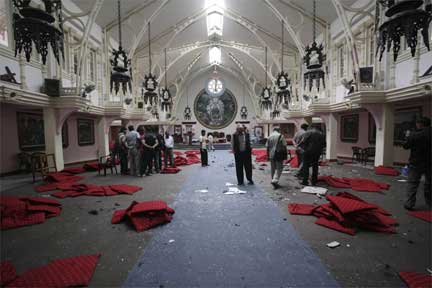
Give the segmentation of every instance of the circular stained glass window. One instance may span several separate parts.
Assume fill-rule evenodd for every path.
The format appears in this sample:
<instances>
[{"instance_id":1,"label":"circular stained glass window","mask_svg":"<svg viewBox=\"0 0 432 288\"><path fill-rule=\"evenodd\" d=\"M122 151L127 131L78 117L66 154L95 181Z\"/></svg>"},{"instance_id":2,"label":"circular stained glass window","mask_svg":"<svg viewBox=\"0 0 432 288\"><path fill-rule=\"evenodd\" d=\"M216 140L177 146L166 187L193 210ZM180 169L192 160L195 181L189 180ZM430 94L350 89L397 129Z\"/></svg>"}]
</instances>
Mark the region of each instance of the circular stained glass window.
<instances>
[{"instance_id":1,"label":"circular stained glass window","mask_svg":"<svg viewBox=\"0 0 432 288\"><path fill-rule=\"evenodd\" d=\"M225 89L224 90L224 85L222 81L218 79L211 79L207 82L206 89L207 93L212 95L217 96L222 95Z\"/></svg>"}]
</instances>

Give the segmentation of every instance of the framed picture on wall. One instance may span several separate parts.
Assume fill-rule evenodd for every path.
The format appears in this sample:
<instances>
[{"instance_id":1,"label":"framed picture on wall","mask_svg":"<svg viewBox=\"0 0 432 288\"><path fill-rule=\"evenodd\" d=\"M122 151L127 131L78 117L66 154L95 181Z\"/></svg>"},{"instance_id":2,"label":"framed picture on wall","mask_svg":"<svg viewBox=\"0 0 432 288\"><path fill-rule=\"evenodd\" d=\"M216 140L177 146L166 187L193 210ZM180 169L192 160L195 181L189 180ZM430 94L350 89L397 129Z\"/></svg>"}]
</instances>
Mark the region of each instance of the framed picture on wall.
<instances>
[{"instance_id":1,"label":"framed picture on wall","mask_svg":"<svg viewBox=\"0 0 432 288\"><path fill-rule=\"evenodd\" d=\"M180 125L175 125L174 128L174 134L179 135L183 134L182 133L182 126Z\"/></svg>"},{"instance_id":2,"label":"framed picture on wall","mask_svg":"<svg viewBox=\"0 0 432 288\"><path fill-rule=\"evenodd\" d=\"M368 113L368 140L369 144L375 144L376 142L376 133L377 131L375 121L371 113Z\"/></svg>"},{"instance_id":3,"label":"framed picture on wall","mask_svg":"<svg viewBox=\"0 0 432 288\"><path fill-rule=\"evenodd\" d=\"M353 114L349 115L342 115L340 119L341 119L341 123L340 138L342 142L352 142L354 143L358 141L359 129L359 114Z\"/></svg>"},{"instance_id":4,"label":"framed picture on wall","mask_svg":"<svg viewBox=\"0 0 432 288\"><path fill-rule=\"evenodd\" d=\"M263 138L263 126L255 126L254 129L254 135L259 139Z\"/></svg>"},{"instance_id":5,"label":"framed picture on wall","mask_svg":"<svg viewBox=\"0 0 432 288\"><path fill-rule=\"evenodd\" d=\"M94 120L92 119L82 119L78 118L77 121L77 125L78 145L81 146L91 145L95 144L94 125Z\"/></svg>"},{"instance_id":6,"label":"framed picture on wall","mask_svg":"<svg viewBox=\"0 0 432 288\"><path fill-rule=\"evenodd\" d=\"M24 151L45 150L45 146L44 127L43 115L39 113L21 112L17 112L17 121L18 135L19 145L20 149Z\"/></svg>"},{"instance_id":7,"label":"framed picture on wall","mask_svg":"<svg viewBox=\"0 0 432 288\"><path fill-rule=\"evenodd\" d=\"M62 128L62 144L63 148L65 148L69 146L68 131L68 125L67 120L66 120L63 125Z\"/></svg>"},{"instance_id":8,"label":"framed picture on wall","mask_svg":"<svg viewBox=\"0 0 432 288\"><path fill-rule=\"evenodd\" d=\"M402 145L405 139L405 132L408 130L415 130L416 126L415 123L417 118L422 117L422 109L420 105L416 107L404 108L395 110L394 127L394 145Z\"/></svg>"}]
</instances>

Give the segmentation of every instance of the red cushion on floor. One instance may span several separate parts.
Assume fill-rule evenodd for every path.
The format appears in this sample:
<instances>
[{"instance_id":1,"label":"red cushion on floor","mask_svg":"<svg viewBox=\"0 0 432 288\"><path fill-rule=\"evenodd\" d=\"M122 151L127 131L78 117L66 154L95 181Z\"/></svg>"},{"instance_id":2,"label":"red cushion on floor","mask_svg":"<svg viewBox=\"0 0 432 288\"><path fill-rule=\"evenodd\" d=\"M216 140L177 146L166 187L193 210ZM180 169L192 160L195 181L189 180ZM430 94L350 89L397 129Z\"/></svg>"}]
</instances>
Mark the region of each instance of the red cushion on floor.
<instances>
[{"instance_id":1,"label":"red cushion on floor","mask_svg":"<svg viewBox=\"0 0 432 288\"><path fill-rule=\"evenodd\" d=\"M293 157L289 163L290 163L290 167L293 168L298 168L299 166L298 157L297 155Z\"/></svg>"},{"instance_id":2,"label":"red cushion on floor","mask_svg":"<svg viewBox=\"0 0 432 288\"><path fill-rule=\"evenodd\" d=\"M388 190L387 189L391 186L389 184L374 181L374 180L362 178L342 178L346 181L350 183L351 187L351 189L358 191L371 192L380 192L384 189Z\"/></svg>"},{"instance_id":3,"label":"red cushion on floor","mask_svg":"<svg viewBox=\"0 0 432 288\"><path fill-rule=\"evenodd\" d=\"M414 272L399 272L399 275L409 288L431 288L432 286L432 275L423 274Z\"/></svg>"},{"instance_id":4,"label":"red cushion on floor","mask_svg":"<svg viewBox=\"0 0 432 288\"><path fill-rule=\"evenodd\" d=\"M62 170L61 172L65 173L74 174L79 174L84 173L87 171L83 168L85 167L76 166L78 167L69 167Z\"/></svg>"},{"instance_id":5,"label":"red cushion on floor","mask_svg":"<svg viewBox=\"0 0 432 288\"><path fill-rule=\"evenodd\" d=\"M3 230L22 227L24 226L28 226L42 223L46 220L45 213L43 212L38 212L40 213L35 213L21 216L17 217L6 217L1 219L1 224L0 228Z\"/></svg>"},{"instance_id":6,"label":"red cushion on floor","mask_svg":"<svg viewBox=\"0 0 432 288\"><path fill-rule=\"evenodd\" d=\"M147 201L135 204L130 211L132 215L133 214L145 212L156 211L164 211L166 210L168 206L167 206L166 202L160 200L156 200L154 201Z\"/></svg>"},{"instance_id":7,"label":"red cushion on floor","mask_svg":"<svg viewBox=\"0 0 432 288\"><path fill-rule=\"evenodd\" d=\"M342 213L335 208L332 203L321 204L320 206L322 209L321 213L322 212L325 214L329 215L328 219L334 219L338 221L340 223L344 222L345 220L344 216L341 214Z\"/></svg>"},{"instance_id":8,"label":"red cushion on floor","mask_svg":"<svg viewBox=\"0 0 432 288\"><path fill-rule=\"evenodd\" d=\"M175 174L181 171L182 170L176 167L167 167L163 169L162 168L161 174Z\"/></svg>"},{"instance_id":9,"label":"red cushion on floor","mask_svg":"<svg viewBox=\"0 0 432 288\"><path fill-rule=\"evenodd\" d=\"M34 205L28 204L27 206L27 210L30 211L46 212L45 213L47 218L58 216L59 216L61 212L61 209L62 208L49 205Z\"/></svg>"},{"instance_id":10,"label":"red cushion on floor","mask_svg":"<svg viewBox=\"0 0 432 288\"><path fill-rule=\"evenodd\" d=\"M114 191L120 193L130 194L130 195L135 193L141 190L142 190L142 188L138 186L128 185L122 184L118 184L120 185L110 185L110 188Z\"/></svg>"},{"instance_id":11,"label":"red cushion on floor","mask_svg":"<svg viewBox=\"0 0 432 288\"><path fill-rule=\"evenodd\" d=\"M349 227L345 227L336 221L327 219L323 217L317 219L316 224L329 228L337 231L351 235L355 235L355 229Z\"/></svg>"},{"instance_id":12,"label":"red cushion on floor","mask_svg":"<svg viewBox=\"0 0 432 288\"><path fill-rule=\"evenodd\" d=\"M27 201L33 204L45 204L55 206L61 206L61 203L54 199L51 199L39 197L23 197L25 198L20 198Z\"/></svg>"},{"instance_id":13,"label":"red cushion on floor","mask_svg":"<svg viewBox=\"0 0 432 288\"><path fill-rule=\"evenodd\" d=\"M52 191L57 189L57 183L45 183L47 184L43 184L36 187L34 187L36 192L40 193L45 192Z\"/></svg>"},{"instance_id":14,"label":"red cushion on floor","mask_svg":"<svg viewBox=\"0 0 432 288\"><path fill-rule=\"evenodd\" d=\"M428 222L432 222L432 211L411 211L407 213L412 216L423 220Z\"/></svg>"},{"instance_id":15,"label":"red cushion on floor","mask_svg":"<svg viewBox=\"0 0 432 288\"><path fill-rule=\"evenodd\" d=\"M199 155L200 153L200 151L198 150L189 150L187 151L183 154L190 155Z\"/></svg>"},{"instance_id":16,"label":"red cushion on floor","mask_svg":"<svg viewBox=\"0 0 432 288\"><path fill-rule=\"evenodd\" d=\"M46 180L49 182L61 182L59 183L66 182L77 182L85 178L82 176L80 176L72 175L68 173L55 172L47 175Z\"/></svg>"},{"instance_id":17,"label":"red cushion on floor","mask_svg":"<svg viewBox=\"0 0 432 288\"><path fill-rule=\"evenodd\" d=\"M400 172L394 168L392 167L378 166L374 168L375 174L380 175L396 176L400 175Z\"/></svg>"},{"instance_id":18,"label":"red cushion on floor","mask_svg":"<svg viewBox=\"0 0 432 288\"><path fill-rule=\"evenodd\" d=\"M367 202L360 198L350 193L346 192L340 192L335 195L337 196L352 199L362 202ZM384 215L390 215L392 214L386 211L386 210L379 206L371 203L367 203L374 206L375 206L377 212L378 212Z\"/></svg>"},{"instance_id":19,"label":"red cushion on floor","mask_svg":"<svg viewBox=\"0 0 432 288\"><path fill-rule=\"evenodd\" d=\"M319 176L318 179L318 181L324 181L330 186L338 188L351 188L351 187L350 183L341 178L339 178L331 176Z\"/></svg>"},{"instance_id":20,"label":"red cushion on floor","mask_svg":"<svg viewBox=\"0 0 432 288\"><path fill-rule=\"evenodd\" d=\"M121 222L125 216L126 214L127 209L124 209L120 210L116 210L113 215L111 221L112 224L117 224Z\"/></svg>"},{"instance_id":21,"label":"red cushion on floor","mask_svg":"<svg viewBox=\"0 0 432 288\"><path fill-rule=\"evenodd\" d=\"M343 214L351 213L364 210L373 209L376 207L367 203L342 197L328 195L326 198L333 204L336 206L339 211Z\"/></svg>"},{"instance_id":22,"label":"red cushion on floor","mask_svg":"<svg viewBox=\"0 0 432 288\"><path fill-rule=\"evenodd\" d=\"M59 287L82 286L88 286L95 269L100 256L98 253L97 255L81 256L62 259L51 261L48 265L28 270L11 283L8 285L11 287Z\"/></svg>"},{"instance_id":23,"label":"red cushion on floor","mask_svg":"<svg viewBox=\"0 0 432 288\"><path fill-rule=\"evenodd\" d=\"M99 171L101 168L98 162L87 162L89 163L85 163L83 167L86 171Z\"/></svg>"},{"instance_id":24,"label":"red cushion on floor","mask_svg":"<svg viewBox=\"0 0 432 288\"><path fill-rule=\"evenodd\" d=\"M289 204L288 205L288 209L290 213L290 214L297 215L312 215L313 211L318 207L310 204L291 203Z\"/></svg>"},{"instance_id":25,"label":"red cushion on floor","mask_svg":"<svg viewBox=\"0 0 432 288\"><path fill-rule=\"evenodd\" d=\"M9 283L13 281L17 277L15 268L10 261L5 261L0 263L0 286L5 286Z\"/></svg>"}]
</instances>

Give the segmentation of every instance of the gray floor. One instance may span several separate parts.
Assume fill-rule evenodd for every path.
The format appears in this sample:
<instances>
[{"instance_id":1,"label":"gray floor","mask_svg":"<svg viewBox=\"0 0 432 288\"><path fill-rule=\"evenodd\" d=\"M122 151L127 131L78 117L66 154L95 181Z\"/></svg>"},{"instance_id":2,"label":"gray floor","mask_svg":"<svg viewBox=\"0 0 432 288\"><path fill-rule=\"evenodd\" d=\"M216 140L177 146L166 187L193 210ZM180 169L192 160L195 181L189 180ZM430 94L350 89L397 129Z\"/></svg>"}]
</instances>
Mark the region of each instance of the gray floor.
<instances>
[{"instance_id":1,"label":"gray floor","mask_svg":"<svg viewBox=\"0 0 432 288\"><path fill-rule=\"evenodd\" d=\"M217 151L210 154L210 167L199 167L192 176L183 185L173 205L176 212L173 222L159 229L129 276L124 286L157 287L311 287L334 287L338 285L316 255L298 235L290 224L286 221L273 201L266 197L258 186L239 186L248 194L234 195L224 195L223 191L227 189L226 182L236 183L234 168L229 167L233 157L226 151ZM194 192L199 189L209 189L208 193Z\"/></svg>"}]
</instances>

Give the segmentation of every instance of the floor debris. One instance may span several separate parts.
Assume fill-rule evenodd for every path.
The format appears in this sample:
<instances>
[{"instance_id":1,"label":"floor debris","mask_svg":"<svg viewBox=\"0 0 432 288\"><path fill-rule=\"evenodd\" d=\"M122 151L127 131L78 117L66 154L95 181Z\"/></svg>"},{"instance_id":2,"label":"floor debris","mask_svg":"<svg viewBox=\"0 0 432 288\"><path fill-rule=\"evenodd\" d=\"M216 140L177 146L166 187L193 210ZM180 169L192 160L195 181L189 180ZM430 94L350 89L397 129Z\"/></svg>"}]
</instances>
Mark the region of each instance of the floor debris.
<instances>
[{"instance_id":1,"label":"floor debris","mask_svg":"<svg viewBox=\"0 0 432 288\"><path fill-rule=\"evenodd\" d=\"M319 195L325 195L327 193L328 189L320 187L306 186L300 191L303 193Z\"/></svg>"},{"instance_id":2,"label":"floor debris","mask_svg":"<svg viewBox=\"0 0 432 288\"><path fill-rule=\"evenodd\" d=\"M195 190L195 192L200 193L206 193L210 192L206 189L198 189L200 190Z\"/></svg>"},{"instance_id":3,"label":"floor debris","mask_svg":"<svg viewBox=\"0 0 432 288\"><path fill-rule=\"evenodd\" d=\"M246 194L247 192L243 190L240 190L236 187L229 187L229 189L228 190L224 190L224 193L223 194L227 195L242 194Z\"/></svg>"},{"instance_id":4,"label":"floor debris","mask_svg":"<svg viewBox=\"0 0 432 288\"><path fill-rule=\"evenodd\" d=\"M329 243L328 242L327 247L331 248L335 248L341 245L340 244L340 243L336 241L333 241Z\"/></svg>"}]
</instances>

